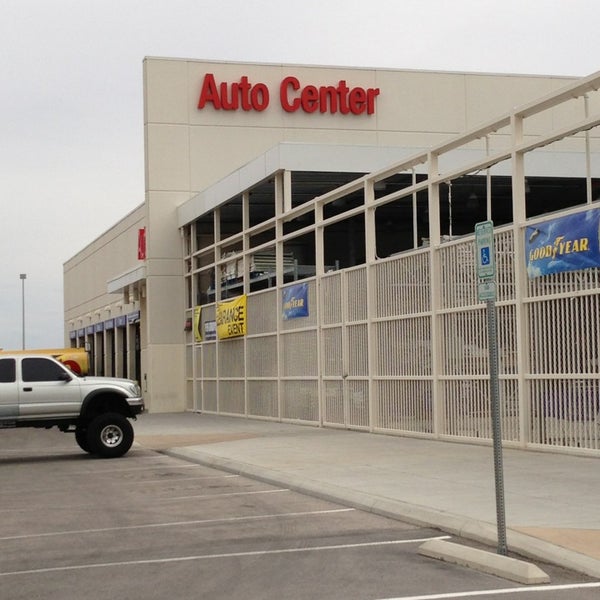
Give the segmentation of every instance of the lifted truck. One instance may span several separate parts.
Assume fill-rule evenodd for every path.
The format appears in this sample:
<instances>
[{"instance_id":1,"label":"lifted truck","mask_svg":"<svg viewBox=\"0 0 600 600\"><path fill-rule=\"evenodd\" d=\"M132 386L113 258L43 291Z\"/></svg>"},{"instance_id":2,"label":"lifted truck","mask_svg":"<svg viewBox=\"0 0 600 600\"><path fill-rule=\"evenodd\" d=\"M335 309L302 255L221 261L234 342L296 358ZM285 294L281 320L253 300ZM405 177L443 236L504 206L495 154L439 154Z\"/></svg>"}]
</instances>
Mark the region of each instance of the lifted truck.
<instances>
[{"instance_id":1,"label":"lifted truck","mask_svg":"<svg viewBox=\"0 0 600 600\"><path fill-rule=\"evenodd\" d=\"M27 427L48 428L57 427L64 432L74 432L76 442L83 451L105 458L115 458L124 455L131 447L134 437L133 427L128 419L133 419L144 410L144 403L139 385L135 381L108 377L79 377L60 362L51 356L45 355L10 354L2 353L0 357L0 428Z\"/></svg>"}]
</instances>

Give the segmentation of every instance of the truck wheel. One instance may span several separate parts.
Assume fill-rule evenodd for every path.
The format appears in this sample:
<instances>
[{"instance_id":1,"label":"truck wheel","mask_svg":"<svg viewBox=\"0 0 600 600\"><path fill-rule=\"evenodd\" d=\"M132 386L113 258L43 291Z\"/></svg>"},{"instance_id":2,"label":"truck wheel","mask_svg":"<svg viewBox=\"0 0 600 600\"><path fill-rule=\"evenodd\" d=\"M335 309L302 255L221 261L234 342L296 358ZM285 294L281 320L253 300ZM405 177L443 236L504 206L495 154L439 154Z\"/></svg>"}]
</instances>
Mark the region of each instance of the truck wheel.
<instances>
[{"instance_id":1,"label":"truck wheel","mask_svg":"<svg viewBox=\"0 0 600 600\"><path fill-rule=\"evenodd\" d=\"M96 454L103 458L115 458L124 455L130 448L133 442L134 435L132 426L126 417L118 413L106 413L98 416L92 420L88 427L87 438L91 453Z\"/></svg>"},{"instance_id":2,"label":"truck wheel","mask_svg":"<svg viewBox=\"0 0 600 600\"><path fill-rule=\"evenodd\" d=\"M75 439L79 447L84 451L90 453L90 448L87 435L88 435L87 428L81 426L77 426L75 432Z\"/></svg>"}]
</instances>

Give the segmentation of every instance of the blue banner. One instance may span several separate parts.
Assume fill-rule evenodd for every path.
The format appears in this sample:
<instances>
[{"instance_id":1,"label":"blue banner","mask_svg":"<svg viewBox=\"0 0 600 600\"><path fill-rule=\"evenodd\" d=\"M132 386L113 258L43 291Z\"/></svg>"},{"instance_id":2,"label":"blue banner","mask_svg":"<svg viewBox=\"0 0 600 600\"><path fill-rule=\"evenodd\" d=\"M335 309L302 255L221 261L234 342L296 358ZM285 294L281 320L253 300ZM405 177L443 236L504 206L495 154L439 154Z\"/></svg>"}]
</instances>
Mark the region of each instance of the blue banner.
<instances>
[{"instance_id":1,"label":"blue banner","mask_svg":"<svg viewBox=\"0 0 600 600\"><path fill-rule=\"evenodd\" d=\"M600 267L600 243L599 239L600 217L600 210L590 210L544 222L536 225L526 227L525 236L525 245L528 277L532 279L537 277L561 272Z\"/></svg>"},{"instance_id":2,"label":"blue banner","mask_svg":"<svg viewBox=\"0 0 600 600\"><path fill-rule=\"evenodd\" d=\"M282 289L283 319L285 320L302 317L305 317L309 315L308 301L308 283L303 283L284 288Z\"/></svg>"}]
</instances>

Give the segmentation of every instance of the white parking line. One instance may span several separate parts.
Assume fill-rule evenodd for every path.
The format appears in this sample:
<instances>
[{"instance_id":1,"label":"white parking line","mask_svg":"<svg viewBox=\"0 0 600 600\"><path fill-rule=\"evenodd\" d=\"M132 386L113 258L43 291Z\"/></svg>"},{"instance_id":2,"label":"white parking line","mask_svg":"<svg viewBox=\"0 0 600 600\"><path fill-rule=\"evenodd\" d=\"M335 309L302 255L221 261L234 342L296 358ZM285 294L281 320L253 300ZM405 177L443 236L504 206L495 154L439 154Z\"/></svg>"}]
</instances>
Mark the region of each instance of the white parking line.
<instances>
[{"instance_id":1,"label":"white parking line","mask_svg":"<svg viewBox=\"0 0 600 600\"><path fill-rule=\"evenodd\" d=\"M241 476L237 474L228 474L226 475L207 475L195 477L176 478L170 479L143 480L137 481L128 481L127 484L155 484L176 483L188 481L201 480L221 479L230 478L237 478Z\"/></svg>"},{"instance_id":2,"label":"white parking line","mask_svg":"<svg viewBox=\"0 0 600 600\"><path fill-rule=\"evenodd\" d=\"M352 508L343 508L341 509L335 509L315 511L297 512L249 516L209 519L169 522L106 528L87 529L79 530L68 530L51 532L0 537L0 541L31 539L67 535L74 535L94 533L103 533L113 531L122 531L127 530L198 525L258 520L273 519L287 517L328 515L338 513L351 512L357 510Z\"/></svg>"},{"instance_id":3,"label":"white parking line","mask_svg":"<svg viewBox=\"0 0 600 600\"><path fill-rule=\"evenodd\" d=\"M592 582L590 583L578 583L570 584L550 585L530 586L514 588L506 588L486 590L479 590L467 592L458 592L435 594L412 596L402 596L384 599L387 600L445 600L455 598L480 597L494 595L503 595L533 592L540 592L547 593L553 591L569 590L591 588L600 588L600 582Z\"/></svg>"},{"instance_id":4,"label":"white parking line","mask_svg":"<svg viewBox=\"0 0 600 600\"><path fill-rule=\"evenodd\" d=\"M167 478L151 480L127 481L127 485L153 484L160 483L158 484L185 482L188 481L239 478L240 474L225 474L221 475L206 475L195 477ZM25 492L29 494L42 493L46 494L56 492L61 492L64 490L64 486L58 486L54 489L48 487L38 488L34 488L26 490L22 488L16 491L14 490L0 490L0 495L12 495ZM118 475L119 471L115 471L113 472L106 472L113 476ZM96 476L97 474L88 473L92 476Z\"/></svg>"},{"instance_id":5,"label":"white parking line","mask_svg":"<svg viewBox=\"0 0 600 600\"><path fill-rule=\"evenodd\" d=\"M269 550L214 554L197 555L159 559L153 559L104 563L96 563L42 568L8 572L0 572L0 577L68 571L128 566L136 566L154 564L162 564L226 558L238 558L245 557L314 552L351 549L365 547L422 543L436 539L447 539L451 536L439 536L433 537L404 540L396 540L350 544Z\"/></svg>"},{"instance_id":6,"label":"white parking line","mask_svg":"<svg viewBox=\"0 0 600 600\"><path fill-rule=\"evenodd\" d=\"M216 494L202 494L182 496L162 499L165 501L175 501L191 499L199 499L197 498L205 499L225 497L236 496L259 494L266 494L275 493L290 492L291 490L287 488L275 488L277 489L252 491L236 492L232 492Z\"/></svg>"},{"instance_id":7,"label":"white parking line","mask_svg":"<svg viewBox=\"0 0 600 600\"><path fill-rule=\"evenodd\" d=\"M113 469L104 468L92 470L85 470L69 472L63 476L68 477L72 475L89 475L94 476L100 474L118 474L128 472L158 470L163 470L201 468L201 466L196 464L173 465L166 463L159 463L154 466L146 466L133 468Z\"/></svg>"},{"instance_id":8,"label":"white parking line","mask_svg":"<svg viewBox=\"0 0 600 600\"><path fill-rule=\"evenodd\" d=\"M191 495L187 496L159 498L155 500L155 504L161 504L175 501L179 501L191 499L206 499L219 498L233 496L240 496L260 494L285 493L292 491L286 487L284 489L278 489L251 491L236 492L215 494ZM44 511L56 510L65 511L77 509L89 509L89 503L87 504L61 505L59 506L44 506ZM35 507L20 507L16 508L0 509L0 513L33 512L39 513L41 509L38 505Z\"/></svg>"}]
</instances>

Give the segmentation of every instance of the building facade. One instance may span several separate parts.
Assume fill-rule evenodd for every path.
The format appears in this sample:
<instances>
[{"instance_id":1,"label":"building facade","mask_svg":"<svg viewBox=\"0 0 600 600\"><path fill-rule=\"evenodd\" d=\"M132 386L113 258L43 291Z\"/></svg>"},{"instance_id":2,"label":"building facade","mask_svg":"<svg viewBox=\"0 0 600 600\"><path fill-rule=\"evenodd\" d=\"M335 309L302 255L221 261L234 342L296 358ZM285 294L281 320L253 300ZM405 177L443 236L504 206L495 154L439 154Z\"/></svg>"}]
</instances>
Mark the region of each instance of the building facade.
<instances>
[{"instance_id":1,"label":"building facade","mask_svg":"<svg viewBox=\"0 0 600 600\"><path fill-rule=\"evenodd\" d=\"M577 81L561 78L147 59L144 64L146 196L142 205L65 264L65 331L73 345L90 344L97 372L133 375L141 381L150 411L195 410L427 436L490 439L488 354L483 303L477 294L473 234L475 223L492 219L495 226L503 423L507 443L599 449L594 395L599 371L593 342L577 346L578 336L595 332L596 268L527 279L524 240L527 228L546 221L545 213L585 213L593 208L596 190L595 77ZM559 318L563 326L553 328L551 318ZM580 347L576 359L567 348Z\"/></svg>"}]
</instances>

